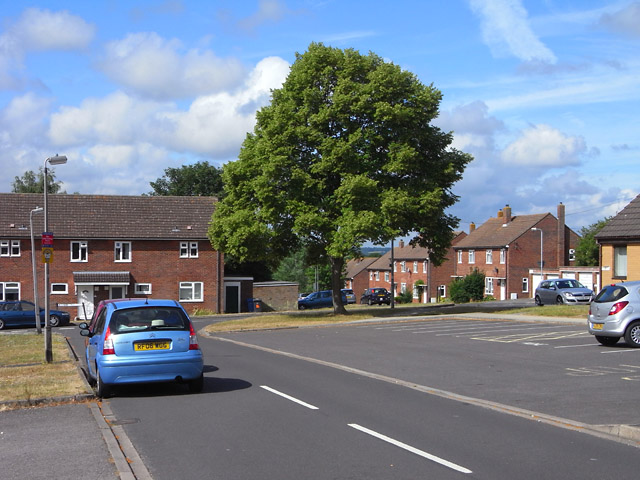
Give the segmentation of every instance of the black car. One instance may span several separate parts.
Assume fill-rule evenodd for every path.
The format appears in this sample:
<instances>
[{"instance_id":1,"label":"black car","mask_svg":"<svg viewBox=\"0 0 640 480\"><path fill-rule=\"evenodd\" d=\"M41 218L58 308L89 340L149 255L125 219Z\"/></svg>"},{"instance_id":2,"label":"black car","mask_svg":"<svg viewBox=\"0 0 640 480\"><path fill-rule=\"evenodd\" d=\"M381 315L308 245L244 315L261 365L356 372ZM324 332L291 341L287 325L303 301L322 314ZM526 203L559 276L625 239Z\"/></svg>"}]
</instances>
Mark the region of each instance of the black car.
<instances>
[{"instance_id":1,"label":"black car","mask_svg":"<svg viewBox=\"0 0 640 480\"><path fill-rule=\"evenodd\" d=\"M366 288L361 298L360 304L366 304L371 305L376 304L380 305L385 304L390 305L391 301L390 294L386 288L377 287L375 288Z\"/></svg>"},{"instance_id":2,"label":"black car","mask_svg":"<svg viewBox=\"0 0 640 480\"><path fill-rule=\"evenodd\" d=\"M14 301L0 302L0 330L6 327L29 326L35 327L35 305L31 302L22 300L20 301ZM64 325L70 324L70 313L63 311L49 310L50 325L54 327ZM45 313L43 308L40 308L40 316L41 325L45 324Z\"/></svg>"}]
</instances>

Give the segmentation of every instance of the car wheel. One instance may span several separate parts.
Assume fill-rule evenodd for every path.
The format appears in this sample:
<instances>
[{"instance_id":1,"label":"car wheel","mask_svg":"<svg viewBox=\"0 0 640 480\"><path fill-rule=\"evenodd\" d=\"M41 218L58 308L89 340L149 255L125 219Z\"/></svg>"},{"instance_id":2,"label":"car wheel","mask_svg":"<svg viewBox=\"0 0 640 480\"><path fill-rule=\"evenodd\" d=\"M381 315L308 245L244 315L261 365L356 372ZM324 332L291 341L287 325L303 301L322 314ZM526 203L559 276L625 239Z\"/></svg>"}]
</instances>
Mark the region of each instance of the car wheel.
<instances>
[{"instance_id":1,"label":"car wheel","mask_svg":"<svg viewBox=\"0 0 640 480\"><path fill-rule=\"evenodd\" d=\"M1 318L0 320L0 330L4 329L5 325L5 323Z\"/></svg>"},{"instance_id":2,"label":"car wheel","mask_svg":"<svg viewBox=\"0 0 640 480\"><path fill-rule=\"evenodd\" d=\"M640 321L632 322L627 328L624 337L627 344L633 347L640 348Z\"/></svg>"},{"instance_id":3,"label":"car wheel","mask_svg":"<svg viewBox=\"0 0 640 480\"><path fill-rule=\"evenodd\" d=\"M368 301L368 305L371 306L373 303L371 299L369 297Z\"/></svg>"},{"instance_id":4,"label":"car wheel","mask_svg":"<svg viewBox=\"0 0 640 480\"><path fill-rule=\"evenodd\" d=\"M110 387L103 382L100 373L96 366L96 393L98 397L103 398L108 398L110 393Z\"/></svg>"},{"instance_id":5,"label":"car wheel","mask_svg":"<svg viewBox=\"0 0 640 480\"><path fill-rule=\"evenodd\" d=\"M190 393L198 393L202 392L204 384L204 378L202 373L197 379L189 381L188 385Z\"/></svg>"},{"instance_id":6,"label":"car wheel","mask_svg":"<svg viewBox=\"0 0 640 480\"><path fill-rule=\"evenodd\" d=\"M562 297L561 296L557 296L556 300L556 304L559 305L564 304L564 301Z\"/></svg>"},{"instance_id":7,"label":"car wheel","mask_svg":"<svg viewBox=\"0 0 640 480\"><path fill-rule=\"evenodd\" d=\"M535 304L538 306L542 306L545 304L543 304L539 295L536 295L535 298Z\"/></svg>"},{"instance_id":8,"label":"car wheel","mask_svg":"<svg viewBox=\"0 0 640 480\"><path fill-rule=\"evenodd\" d=\"M305 310L306 307L303 305L299 305L298 308L300 310Z\"/></svg>"},{"instance_id":9,"label":"car wheel","mask_svg":"<svg viewBox=\"0 0 640 480\"><path fill-rule=\"evenodd\" d=\"M611 346L615 345L619 341L619 337L614 337L600 336L596 335L595 337L597 341L601 344L605 346Z\"/></svg>"},{"instance_id":10,"label":"car wheel","mask_svg":"<svg viewBox=\"0 0 640 480\"><path fill-rule=\"evenodd\" d=\"M50 321L49 319L50 326L55 327L59 326L60 324L60 320L58 316L54 315L50 315Z\"/></svg>"}]
</instances>

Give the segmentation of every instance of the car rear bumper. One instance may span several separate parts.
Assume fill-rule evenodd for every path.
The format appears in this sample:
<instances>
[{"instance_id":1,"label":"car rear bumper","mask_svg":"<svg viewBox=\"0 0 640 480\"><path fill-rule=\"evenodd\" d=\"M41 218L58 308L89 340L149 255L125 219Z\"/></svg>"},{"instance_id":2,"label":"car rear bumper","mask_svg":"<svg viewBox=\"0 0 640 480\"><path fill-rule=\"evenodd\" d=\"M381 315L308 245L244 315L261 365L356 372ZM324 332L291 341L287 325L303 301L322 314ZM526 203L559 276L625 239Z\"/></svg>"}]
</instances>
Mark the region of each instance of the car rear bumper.
<instances>
[{"instance_id":1,"label":"car rear bumper","mask_svg":"<svg viewBox=\"0 0 640 480\"><path fill-rule=\"evenodd\" d=\"M156 382L173 381L179 377L184 380L193 380L199 378L203 371L203 359L201 351L193 351L177 354L170 354L170 358L161 358L169 355L159 355L147 356L143 359L134 356L107 358L103 358L98 361L98 367L102 381L106 384L122 384Z\"/></svg>"},{"instance_id":2,"label":"car rear bumper","mask_svg":"<svg viewBox=\"0 0 640 480\"><path fill-rule=\"evenodd\" d=\"M590 334L601 336L622 337L628 322L624 322L613 320L604 321L590 317L588 319L588 330Z\"/></svg>"}]
</instances>

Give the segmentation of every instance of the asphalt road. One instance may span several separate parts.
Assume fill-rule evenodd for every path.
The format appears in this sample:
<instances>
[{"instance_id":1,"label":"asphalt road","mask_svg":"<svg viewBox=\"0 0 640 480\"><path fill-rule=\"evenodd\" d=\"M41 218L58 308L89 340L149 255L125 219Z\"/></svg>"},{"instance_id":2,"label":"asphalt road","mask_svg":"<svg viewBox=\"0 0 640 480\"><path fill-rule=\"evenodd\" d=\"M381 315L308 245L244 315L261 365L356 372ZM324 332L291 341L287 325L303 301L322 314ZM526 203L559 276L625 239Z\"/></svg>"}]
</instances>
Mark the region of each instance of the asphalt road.
<instances>
[{"instance_id":1,"label":"asphalt road","mask_svg":"<svg viewBox=\"0 0 640 480\"><path fill-rule=\"evenodd\" d=\"M262 349L214 339L200 338L207 366L204 394L190 395L184 386L153 386L120 388L108 403L155 480L185 477L220 479L322 479L335 478L372 479L459 478L463 476L492 479L577 478L586 479L635 478L640 467L640 455L635 447L512 414L504 410L483 408L476 402L449 399L443 391L591 423L636 422L638 413L633 402L640 370L640 349L598 347L578 326L553 326L547 330L522 323L433 318L425 322L296 329L223 335L228 340L252 344ZM293 354L285 355L264 350L272 349Z\"/></svg>"}]
</instances>

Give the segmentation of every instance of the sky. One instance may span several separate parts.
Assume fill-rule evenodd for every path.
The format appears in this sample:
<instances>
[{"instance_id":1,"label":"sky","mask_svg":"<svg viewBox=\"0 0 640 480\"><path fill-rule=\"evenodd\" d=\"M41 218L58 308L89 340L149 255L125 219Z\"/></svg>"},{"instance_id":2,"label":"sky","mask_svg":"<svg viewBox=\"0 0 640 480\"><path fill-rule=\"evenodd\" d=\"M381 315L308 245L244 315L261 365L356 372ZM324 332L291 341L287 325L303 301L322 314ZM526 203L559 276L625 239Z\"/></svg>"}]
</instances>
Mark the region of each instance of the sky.
<instances>
[{"instance_id":1,"label":"sky","mask_svg":"<svg viewBox=\"0 0 640 480\"><path fill-rule=\"evenodd\" d=\"M256 110L269 104L271 90L282 86L297 53L304 53L311 42L374 53L412 73L425 85L434 85L443 95L435 125L454 135L452 146L475 157L453 189L460 201L447 212L460 218L460 229L468 232L470 222L480 225L508 203L514 215L556 212L559 202L566 206L566 223L575 231L615 214L640 193L640 1L568 0L273 0L60 1L28 0L21 2L0 0L0 192L11 192L13 181L29 170L37 172L49 156L66 155L69 163L52 168L66 193L136 195L152 191L150 183L163 176L165 169L205 161L218 167L236 159L247 132L253 131Z\"/></svg>"}]
</instances>

